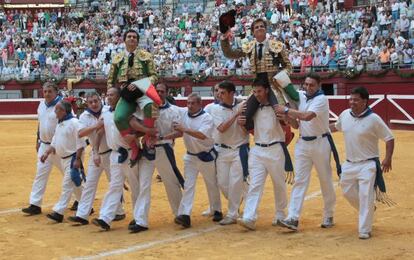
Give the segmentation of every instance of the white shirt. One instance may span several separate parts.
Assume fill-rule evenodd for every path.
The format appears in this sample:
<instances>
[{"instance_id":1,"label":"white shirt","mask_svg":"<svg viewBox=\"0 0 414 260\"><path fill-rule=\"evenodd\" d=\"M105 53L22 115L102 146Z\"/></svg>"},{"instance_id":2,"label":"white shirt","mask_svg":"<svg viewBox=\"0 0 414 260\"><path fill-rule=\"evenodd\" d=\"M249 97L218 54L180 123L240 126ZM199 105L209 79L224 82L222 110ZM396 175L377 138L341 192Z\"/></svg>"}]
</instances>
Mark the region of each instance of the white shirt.
<instances>
[{"instance_id":1,"label":"white shirt","mask_svg":"<svg viewBox=\"0 0 414 260\"><path fill-rule=\"evenodd\" d=\"M78 130L81 130L88 127L94 126L98 123L99 119L97 118L88 111L84 111L80 116L79 119L80 129ZM110 149L107 144L106 139L107 138L102 138L102 139L99 146L99 151L97 152L102 153L107 151ZM92 133L87 136L90 141L91 146L93 147L96 145L98 136L95 130ZM102 113L107 110L109 110L109 107L105 107L102 109Z\"/></svg>"},{"instance_id":2,"label":"white shirt","mask_svg":"<svg viewBox=\"0 0 414 260\"><path fill-rule=\"evenodd\" d=\"M160 108L159 111L159 116L157 120L155 125L158 131L161 136L165 136L174 132L173 127L173 123L176 122L180 122L180 108L174 105L170 104L169 103L169 107L164 109ZM171 138L167 140L161 140L157 142L157 144L168 143L172 143L172 142Z\"/></svg>"},{"instance_id":3,"label":"white shirt","mask_svg":"<svg viewBox=\"0 0 414 260\"><path fill-rule=\"evenodd\" d=\"M301 136L320 136L325 133L329 132L329 104L328 100L325 95L319 95L308 101L306 101L307 99L304 91L299 91L299 95L300 101L298 110L301 112L314 112L316 115L316 117L309 121L300 121L299 130Z\"/></svg>"},{"instance_id":4,"label":"white shirt","mask_svg":"<svg viewBox=\"0 0 414 260\"><path fill-rule=\"evenodd\" d=\"M115 124L114 119L114 111L107 110L103 112L102 111L101 117L104 121L105 136L108 147L114 151L117 151L119 147L128 148L129 148L129 145L125 142Z\"/></svg>"},{"instance_id":5,"label":"white shirt","mask_svg":"<svg viewBox=\"0 0 414 260\"><path fill-rule=\"evenodd\" d=\"M75 153L79 149L85 146L85 141L81 138L78 137L79 123L78 119L75 117L64 121L57 124L54 136L53 136L51 144L55 149L58 156L62 158L69 156Z\"/></svg>"},{"instance_id":6,"label":"white shirt","mask_svg":"<svg viewBox=\"0 0 414 260\"><path fill-rule=\"evenodd\" d=\"M355 162L364 161L370 158L379 157L378 139L382 139L386 142L390 140L394 139L393 135L391 131L377 114L373 113L372 114L362 118L353 117L350 113L352 109L347 109L341 113L335 125L336 129L344 133L346 153L346 159Z\"/></svg>"},{"instance_id":7,"label":"white shirt","mask_svg":"<svg viewBox=\"0 0 414 260\"><path fill-rule=\"evenodd\" d=\"M275 142L285 142L285 136L280 124L279 120L277 120L276 116L272 107L270 106L259 107L256 112L253 118L255 127L254 132L254 139L255 143L265 144L269 144Z\"/></svg>"},{"instance_id":8,"label":"white shirt","mask_svg":"<svg viewBox=\"0 0 414 260\"><path fill-rule=\"evenodd\" d=\"M216 143L220 144L224 144L230 147L235 148L239 147L241 145L249 142L249 137L247 133L238 125L236 121L223 133L217 130L218 126L227 121L237 112L241 104L240 101L237 105L236 103L233 108L227 108L221 105L212 106L211 115L213 119L214 127L216 129L215 133L215 137L214 139Z\"/></svg>"},{"instance_id":9,"label":"white shirt","mask_svg":"<svg viewBox=\"0 0 414 260\"><path fill-rule=\"evenodd\" d=\"M39 128L39 136L41 141L49 143L51 142L55 132L56 126L58 122L58 120L55 113L54 112L55 106L46 107L45 101L41 101L39 104L37 112L38 116Z\"/></svg>"},{"instance_id":10,"label":"white shirt","mask_svg":"<svg viewBox=\"0 0 414 260\"><path fill-rule=\"evenodd\" d=\"M188 109L181 110L181 122L185 128L188 128L203 133L207 138L203 140L196 138L184 133L183 138L185 146L188 152L194 153L207 152L211 150L214 145L214 141L212 137L214 127L212 118L209 114L204 112L203 114L193 118L188 115Z\"/></svg>"}]
</instances>

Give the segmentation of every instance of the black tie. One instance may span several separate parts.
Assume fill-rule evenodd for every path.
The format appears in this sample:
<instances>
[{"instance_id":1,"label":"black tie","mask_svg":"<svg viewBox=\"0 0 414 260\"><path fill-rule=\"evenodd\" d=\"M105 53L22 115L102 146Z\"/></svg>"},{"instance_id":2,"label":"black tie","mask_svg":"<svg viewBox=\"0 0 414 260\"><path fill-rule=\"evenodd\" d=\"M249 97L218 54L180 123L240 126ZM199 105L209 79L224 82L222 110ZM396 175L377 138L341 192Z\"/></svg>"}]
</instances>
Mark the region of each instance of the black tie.
<instances>
[{"instance_id":1,"label":"black tie","mask_svg":"<svg viewBox=\"0 0 414 260\"><path fill-rule=\"evenodd\" d=\"M258 59L261 60L263 55L263 45L261 42L259 45Z\"/></svg>"},{"instance_id":2,"label":"black tie","mask_svg":"<svg viewBox=\"0 0 414 260\"><path fill-rule=\"evenodd\" d=\"M133 67L134 59L134 53L130 53L128 59L128 67Z\"/></svg>"}]
</instances>

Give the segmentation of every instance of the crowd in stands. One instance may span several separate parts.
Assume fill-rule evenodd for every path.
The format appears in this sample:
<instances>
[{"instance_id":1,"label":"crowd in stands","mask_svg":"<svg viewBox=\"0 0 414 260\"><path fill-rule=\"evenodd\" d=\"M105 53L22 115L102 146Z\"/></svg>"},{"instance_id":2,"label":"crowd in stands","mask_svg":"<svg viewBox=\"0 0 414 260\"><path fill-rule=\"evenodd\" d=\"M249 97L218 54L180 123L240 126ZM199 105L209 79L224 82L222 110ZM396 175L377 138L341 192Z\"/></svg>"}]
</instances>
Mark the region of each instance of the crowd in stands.
<instances>
[{"instance_id":1,"label":"crowd in stands","mask_svg":"<svg viewBox=\"0 0 414 260\"><path fill-rule=\"evenodd\" d=\"M219 15L234 7L237 11L233 45L238 48L246 41L252 39L250 24L255 18L264 17L268 22L268 37L282 41L287 49L295 72L345 70L345 69L370 70L389 68L413 68L414 19L414 4L410 1L394 0L372 1L371 5L350 10L343 9L343 0L320 1L292 0L272 0L265 3L247 0L226 1L218 0L215 8L209 13L205 12L202 3L183 5L179 14L166 5L159 9L151 9L147 1L137 6L136 10L125 10L117 5L118 1L95 1L89 12L70 9L53 10L49 9L32 11L28 10L12 10L0 11L0 74L1 80L12 78L27 79L34 79L54 77L79 78L104 78L108 74L112 58L124 49L122 34L128 27L138 30L140 34L140 46L149 50L153 55L160 74L164 76L182 76L203 73L208 75L249 74L249 59L231 60L224 58L220 46L220 35L217 29Z\"/></svg>"}]
</instances>

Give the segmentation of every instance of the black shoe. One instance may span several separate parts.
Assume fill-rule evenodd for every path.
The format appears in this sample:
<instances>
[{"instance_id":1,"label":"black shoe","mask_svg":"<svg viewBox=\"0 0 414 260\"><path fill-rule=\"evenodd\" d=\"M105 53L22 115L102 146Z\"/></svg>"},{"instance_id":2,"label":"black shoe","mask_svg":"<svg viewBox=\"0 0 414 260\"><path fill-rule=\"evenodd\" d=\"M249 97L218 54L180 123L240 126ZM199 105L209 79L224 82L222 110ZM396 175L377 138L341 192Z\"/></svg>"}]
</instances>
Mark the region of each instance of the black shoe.
<instances>
[{"instance_id":1,"label":"black shoe","mask_svg":"<svg viewBox=\"0 0 414 260\"><path fill-rule=\"evenodd\" d=\"M80 217L76 216L69 216L67 219L72 222L78 223L82 225L88 225L89 223L89 221Z\"/></svg>"},{"instance_id":2,"label":"black shoe","mask_svg":"<svg viewBox=\"0 0 414 260\"><path fill-rule=\"evenodd\" d=\"M53 213L47 214L47 216L48 218L53 220L59 223L62 223L63 222L63 218L64 216L56 212L51 212Z\"/></svg>"},{"instance_id":3,"label":"black shoe","mask_svg":"<svg viewBox=\"0 0 414 260\"><path fill-rule=\"evenodd\" d=\"M77 211L78 207L78 201L75 200L73 204L70 208L71 211Z\"/></svg>"},{"instance_id":4,"label":"black shoe","mask_svg":"<svg viewBox=\"0 0 414 260\"><path fill-rule=\"evenodd\" d=\"M222 212L216 211L215 211L213 216L213 220L214 222L218 222L222 220L223 219L223 215Z\"/></svg>"},{"instance_id":5,"label":"black shoe","mask_svg":"<svg viewBox=\"0 0 414 260\"><path fill-rule=\"evenodd\" d=\"M298 230L298 224L299 224L298 220L296 220L292 218L291 219L281 220L280 221L280 225L283 227L287 228L291 230L296 231Z\"/></svg>"},{"instance_id":6,"label":"black shoe","mask_svg":"<svg viewBox=\"0 0 414 260\"><path fill-rule=\"evenodd\" d=\"M110 230L110 227L104 220L96 218L92 220L92 223L97 226L102 228L103 229L107 231Z\"/></svg>"},{"instance_id":7,"label":"black shoe","mask_svg":"<svg viewBox=\"0 0 414 260\"><path fill-rule=\"evenodd\" d=\"M120 221L126 218L126 215L124 214L119 214L121 215L116 215L113 221Z\"/></svg>"},{"instance_id":8,"label":"black shoe","mask_svg":"<svg viewBox=\"0 0 414 260\"><path fill-rule=\"evenodd\" d=\"M92 207L89 215L91 215L95 212L93 208Z\"/></svg>"},{"instance_id":9,"label":"black shoe","mask_svg":"<svg viewBox=\"0 0 414 260\"><path fill-rule=\"evenodd\" d=\"M157 175L156 178L157 182L162 182L162 179L160 175Z\"/></svg>"},{"instance_id":10,"label":"black shoe","mask_svg":"<svg viewBox=\"0 0 414 260\"><path fill-rule=\"evenodd\" d=\"M21 211L31 216L32 215L36 215L41 214L41 207L31 204L29 207L21 209L23 210Z\"/></svg>"},{"instance_id":11,"label":"black shoe","mask_svg":"<svg viewBox=\"0 0 414 260\"><path fill-rule=\"evenodd\" d=\"M136 233L148 230L148 228L146 227L141 226L137 224L134 224L136 225L133 225L130 227L127 228L132 232L130 233Z\"/></svg>"},{"instance_id":12,"label":"black shoe","mask_svg":"<svg viewBox=\"0 0 414 260\"><path fill-rule=\"evenodd\" d=\"M131 229L135 224L136 226L136 223L134 219L131 221L130 222L128 225L128 230L132 230Z\"/></svg>"},{"instance_id":13,"label":"black shoe","mask_svg":"<svg viewBox=\"0 0 414 260\"><path fill-rule=\"evenodd\" d=\"M184 227L185 228L189 228L191 225L191 220L189 215L180 215L175 218L175 223L180 225Z\"/></svg>"}]
</instances>

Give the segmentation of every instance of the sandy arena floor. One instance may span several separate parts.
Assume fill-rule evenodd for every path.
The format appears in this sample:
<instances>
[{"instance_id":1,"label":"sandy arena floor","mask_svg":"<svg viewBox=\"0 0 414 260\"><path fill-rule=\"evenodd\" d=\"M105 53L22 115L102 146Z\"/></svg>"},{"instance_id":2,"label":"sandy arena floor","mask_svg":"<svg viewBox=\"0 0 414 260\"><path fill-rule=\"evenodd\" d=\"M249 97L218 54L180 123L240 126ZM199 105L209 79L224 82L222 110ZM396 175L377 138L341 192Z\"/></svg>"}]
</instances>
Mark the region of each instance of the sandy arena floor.
<instances>
[{"instance_id":1,"label":"sandy arena floor","mask_svg":"<svg viewBox=\"0 0 414 260\"><path fill-rule=\"evenodd\" d=\"M154 179L152 189L152 201L150 213L150 227L148 231L136 234L128 234L127 225L131 219L130 198L128 194L126 203L127 219L120 222L114 222L110 232L102 232L95 225L75 226L65 220L64 224L54 224L45 217L60 194L62 175L56 170L52 171L43 204L43 214L31 217L24 216L19 209L27 205L32 183L35 174L36 156L34 143L37 121L0 121L0 146L1 150L0 173L0 259L91 259L98 258L135 259L139 258L152 259L274 259L282 258L331 259L413 259L414 249L414 194L412 190L414 186L414 168L411 164L413 159L414 133L406 131L394 131L396 138L396 147L393 163L393 171L386 175L389 194L399 205L391 208L383 205L377 205L372 239L365 241L359 240L357 234L357 212L345 201L337 186L337 204L335 217L336 227L326 230L320 228L322 201L318 181L314 173L307 196L300 224L300 232L292 233L280 228L271 226L274 212L274 201L269 178L266 184L266 189L260 206L256 232L248 232L237 225L222 227L201 216L201 212L209 206L204 184L200 177L197 188L196 199L192 217L193 225L190 229L182 230L174 224L163 185ZM101 181L94 206L96 212L99 208L108 183L104 176ZM342 159L344 158L343 134L335 134L334 137ZM182 169L183 142L177 141L176 152L180 169ZM64 217L75 214L68 210ZM228 205L224 202L224 212ZM382 143L381 150L385 150Z\"/></svg>"}]
</instances>

